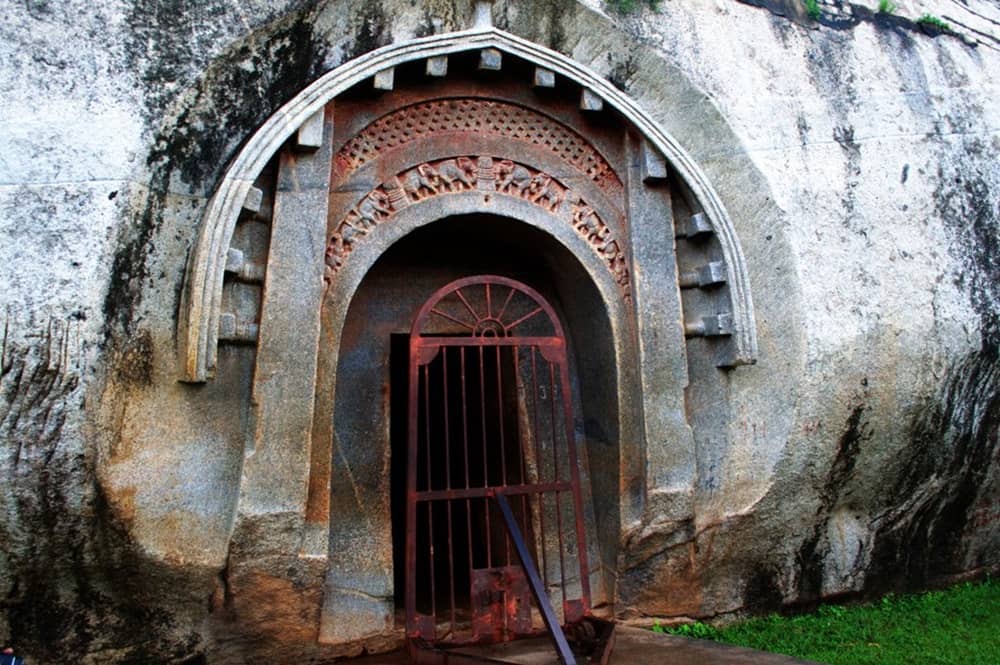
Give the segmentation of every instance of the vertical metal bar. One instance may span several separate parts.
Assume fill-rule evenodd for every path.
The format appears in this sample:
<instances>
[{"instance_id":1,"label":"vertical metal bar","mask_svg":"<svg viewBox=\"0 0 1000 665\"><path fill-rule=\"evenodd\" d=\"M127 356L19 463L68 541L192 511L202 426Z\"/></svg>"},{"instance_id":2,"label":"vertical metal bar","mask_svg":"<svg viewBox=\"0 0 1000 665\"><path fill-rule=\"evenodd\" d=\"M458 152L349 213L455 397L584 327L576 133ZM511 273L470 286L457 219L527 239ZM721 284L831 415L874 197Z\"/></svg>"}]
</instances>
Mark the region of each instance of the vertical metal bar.
<instances>
[{"instance_id":1,"label":"vertical metal bar","mask_svg":"<svg viewBox=\"0 0 1000 665\"><path fill-rule=\"evenodd\" d=\"M416 631L416 526L417 507L416 503L419 420L419 390L418 369L419 345L416 338L411 337L409 358L408 413L409 425L407 459L407 490L405 572L405 595L407 634L413 636Z\"/></svg>"},{"instance_id":2,"label":"vertical metal bar","mask_svg":"<svg viewBox=\"0 0 1000 665\"><path fill-rule=\"evenodd\" d=\"M426 488L430 490L434 489L432 477L430 407L430 390L429 383L430 363L424 367L425 419L426 441L425 451L426 457ZM424 501L427 508L428 530L430 599L431 603L431 613L436 626L436 606L434 534L432 506L432 501Z\"/></svg>"},{"instance_id":3,"label":"vertical metal bar","mask_svg":"<svg viewBox=\"0 0 1000 665\"><path fill-rule=\"evenodd\" d=\"M563 409L570 468L569 473L573 497L578 555L581 579L581 592L584 612L590 609L590 574L583 514L582 494L580 486L579 467L571 405L569 401L569 378L565 357L560 364L560 371L563 394Z\"/></svg>"},{"instance_id":4,"label":"vertical metal bar","mask_svg":"<svg viewBox=\"0 0 1000 665\"><path fill-rule=\"evenodd\" d=\"M516 551L523 567L531 589L560 659L564 665L576 665L576 661L549 600L547 593L534 566L507 499L502 493L495 493L494 497L505 521L508 533L514 541Z\"/></svg>"},{"instance_id":5,"label":"vertical metal bar","mask_svg":"<svg viewBox=\"0 0 1000 665\"><path fill-rule=\"evenodd\" d=\"M460 353L461 386L462 402L463 444L464 483L467 490L470 486L469 457L470 450L469 446L467 402L466 373L465 359L467 347L459 347ZM472 572L474 568L472 542L471 509L471 499L466 498L467 539L469 568L469 583L471 589Z\"/></svg>"},{"instance_id":6,"label":"vertical metal bar","mask_svg":"<svg viewBox=\"0 0 1000 665\"><path fill-rule=\"evenodd\" d=\"M447 491L451 489L450 426L449 414L448 364L447 360L449 348L445 346L442 350L442 373L444 432L445 462L445 487ZM453 546L452 499L446 500L449 578L450 611L451 633L455 634L456 624L455 584Z\"/></svg>"},{"instance_id":7,"label":"vertical metal bar","mask_svg":"<svg viewBox=\"0 0 1000 665\"><path fill-rule=\"evenodd\" d=\"M540 438L538 404L539 398L537 368L537 347L533 345L531 349L531 359L533 394L533 428L536 464L539 475L538 482L544 482L543 473L543 459ZM543 581L548 589L547 546L545 531L545 510L544 493L540 491L537 495L539 510L539 522Z\"/></svg>"},{"instance_id":8,"label":"vertical metal bar","mask_svg":"<svg viewBox=\"0 0 1000 665\"><path fill-rule=\"evenodd\" d=\"M560 476L558 460L558 417L556 407L556 395L555 372L552 361L548 361L550 384L550 398L551 423L553 447L554 472L556 481L560 481ZM560 491L555 490L555 499L559 548L560 586L564 606L567 599L564 547L563 526ZM561 399L565 400L567 396L563 395Z\"/></svg>"},{"instance_id":9,"label":"vertical metal bar","mask_svg":"<svg viewBox=\"0 0 1000 665\"><path fill-rule=\"evenodd\" d=\"M508 486L504 419L505 421L502 378L502 348L499 346L493 346L496 360L496 379L498 418L498 430L500 442L501 470L501 486ZM504 539L505 565L510 565L511 557L509 538L505 535Z\"/></svg>"},{"instance_id":10,"label":"vertical metal bar","mask_svg":"<svg viewBox=\"0 0 1000 665\"><path fill-rule=\"evenodd\" d=\"M479 354L479 380L480 386L481 436L483 456L484 488L489 486L486 416L485 378L484 373L484 348L481 344L478 348ZM487 556L487 568L492 568L492 553L491 540L490 513L488 500L483 499L484 507L486 532Z\"/></svg>"},{"instance_id":11,"label":"vertical metal bar","mask_svg":"<svg viewBox=\"0 0 1000 665\"><path fill-rule=\"evenodd\" d=\"M498 418L498 428L500 440L501 462L501 485L505 486L508 484L506 454L505 430L504 423L504 408L502 378L502 361L501 363L502 349L499 345L494 347L496 358L496 371Z\"/></svg>"},{"instance_id":12,"label":"vertical metal bar","mask_svg":"<svg viewBox=\"0 0 1000 665\"><path fill-rule=\"evenodd\" d=\"M527 473L527 468L525 448L523 439L521 435L520 422L520 411L518 414L518 435L516 440L519 463L520 484L525 485L529 484ZM513 346L514 360L515 398L520 406L520 399L523 389L523 383L521 379L520 364L520 346ZM529 498L527 494L520 494L520 503L522 524L527 529L530 524L528 510Z\"/></svg>"}]
</instances>

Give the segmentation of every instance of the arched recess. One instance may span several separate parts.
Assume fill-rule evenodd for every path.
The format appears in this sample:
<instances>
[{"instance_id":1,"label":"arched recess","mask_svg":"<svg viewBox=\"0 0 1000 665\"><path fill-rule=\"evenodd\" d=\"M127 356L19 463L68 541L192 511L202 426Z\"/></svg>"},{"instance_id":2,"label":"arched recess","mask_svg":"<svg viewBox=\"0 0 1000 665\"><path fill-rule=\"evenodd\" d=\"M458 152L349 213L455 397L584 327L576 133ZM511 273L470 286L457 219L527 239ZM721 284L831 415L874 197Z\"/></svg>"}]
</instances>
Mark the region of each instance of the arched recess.
<instances>
[{"instance_id":1,"label":"arched recess","mask_svg":"<svg viewBox=\"0 0 1000 665\"><path fill-rule=\"evenodd\" d=\"M391 82L393 68L408 62L444 57L452 54L477 50L493 58L508 54L535 64L543 77L559 75L581 86L587 105L612 107L639 131L647 142L642 151L652 177L666 177L664 159L685 183L700 210L689 231L697 234L705 224L712 228L722 249L724 275L729 288L730 310L723 325L732 347L719 364L731 366L756 362L757 344L753 308L746 265L733 223L706 176L675 138L663 131L642 108L609 82L568 57L490 26L422 38L383 47L334 69L306 88L264 123L235 158L210 201L189 259L179 318L178 347L181 381L204 382L214 374L221 313L222 292L230 239L242 209L259 206L259 193L254 192L254 181L272 157L292 135L322 119L323 108L337 96L363 80L376 76Z\"/></svg>"},{"instance_id":2,"label":"arched recess","mask_svg":"<svg viewBox=\"0 0 1000 665\"><path fill-rule=\"evenodd\" d=\"M533 282L556 307L569 332L574 408L586 426L577 435L584 452L585 509L594 593L598 603L610 600L614 592L614 568L620 529L620 475L606 472L620 464L619 441L637 441L637 405L621 398L632 391L618 389L621 381L635 385L634 371L618 357L633 357L635 352L618 286L588 245L561 219L514 198L484 208L482 193L457 193L445 211L430 203L410 205L399 218L381 226L370 236L371 246L354 255L323 302L323 345L332 352L320 355L316 412L334 415L316 420L314 442L332 442L333 450L318 455L332 460L337 472L313 485L318 492L309 497L313 509L330 506L329 530L328 570L321 613L320 641L333 644L370 640L379 632L392 632L394 573L399 573L390 541L390 509L385 503L392 493L390 475L377 472L391 457L393 465L400 461L391 447L386 410L392 409L383 391L393 380L388 364L390 333L405 333L422 299L456 276L488 270ZM624 469L625 477L642 469ZM362 615L367 621L347 620Z\"/></svg>"}]
</instances>

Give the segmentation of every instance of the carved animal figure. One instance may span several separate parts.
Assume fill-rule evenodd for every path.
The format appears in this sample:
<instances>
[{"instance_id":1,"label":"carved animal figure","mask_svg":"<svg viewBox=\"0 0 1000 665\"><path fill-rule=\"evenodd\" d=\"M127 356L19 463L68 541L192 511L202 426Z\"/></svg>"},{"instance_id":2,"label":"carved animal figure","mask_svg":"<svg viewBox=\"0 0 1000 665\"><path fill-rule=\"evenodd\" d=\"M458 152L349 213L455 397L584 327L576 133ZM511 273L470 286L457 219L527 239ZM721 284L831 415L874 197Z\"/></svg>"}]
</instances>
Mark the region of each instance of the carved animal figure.
<instances>
[{"instance_id":1,"label":"carved animal figure","mask_svg":"<svg viewBox=\"0 0 1000 665\"><path fill-rule=\"evenodd\" d=\"M558 187L553 182L551 177L546 174L539 174L534 176L530 181L528 187L528 198L532 201L543 205L553 211L557 208L562 201L562 195Z\"/></svg>"},{"instance_id":2,"label":"carved animal figure","mask_svg":"<svg viewBox=\"0 0 1000 665\"><path fill-rule=\"evenodd\" d=\"M588 241L592 242L600 237L602 228L606 228L591 206L580 203L573 212L573 225Z\"/></svg>"},{"instance_id":3,"label":"carved animal figure","mask_svg":"<svg viewBox=\"0 0 1000 665\"><path fill-rule=\"evenodd\" d=\"M338 228L338 232L345 248L349 252L354 242L359 238L365 234L365 231L354 226L349 223L349 219L345 219Z\"/></svg>"},{"instance_id":4,"label":"carved animal figure","mask_svg":"<svg viewBox=\"0 0 1000 665\"><path fill-rule=\"evenodd\" d=\"M335 273L342 265L347 252L342 234L338 231L332 235L325 254L325 260L327 268L324 273Z\"/></svg>"},{"instance_id":5,"label":"carved animal figure","mask_svg":"<svg viewBox=\"0 0 1000 665\"><path fill-rule=\"evenodd\" d=\"M620 256L620 251L616 241L609 239L605 239L604 243L597 249L604 257L607 260L613 265L616 263Z\"/></svg>"},{"instance_id":6,"label":"carved animal figure","mask_svg":"<svg viewBox=\"0 0 1000 665\"><path fill-rule=\"evenodd\" d=\"M502 160L497 166L497 171L498 175L496 189L499 191L521 195L531 182L531 174L528 169L509 160Z\"/></svg>"},{"instance_id":7,"label":"carved animal figure","mask_svg":"<svg viewBox=\"0 0 1000 665\"><path fill-rule=\"evenodd\" d=\"M375 191L370 193L360 202L355 210L357 221L361 228L367 231L374 227L383 218L392 213L391 209L388 205L388 198L383 192Z\"/></svg>"},{"instance_id":8,"label":"carved animal figure","mask_svg":"<svg viewBox=\"0 0 1000 665\"><path fill-rule=\"evenodd\" d=\"M415 200L419 200L428 196L439 192L440 178L436 170L428 164L421 164L415 169L410 171L400 178L400 182L405 192Z\"/></svg>"},{"instance_id":9,"label":"carved animal figure","mask_svg":"<svg viewBox=\"0 0 1000 665\"><path fill-rule=\"evenodd\" d=\"M455 191L463 188L455 183L461 183L467 188L471 189L475 187L476 179L476 165L474 161L467 157L460 157L456 160L448 160L438 164L437 171L441 183L447 187L449 191Z\"/></svg>"}]
</instances>

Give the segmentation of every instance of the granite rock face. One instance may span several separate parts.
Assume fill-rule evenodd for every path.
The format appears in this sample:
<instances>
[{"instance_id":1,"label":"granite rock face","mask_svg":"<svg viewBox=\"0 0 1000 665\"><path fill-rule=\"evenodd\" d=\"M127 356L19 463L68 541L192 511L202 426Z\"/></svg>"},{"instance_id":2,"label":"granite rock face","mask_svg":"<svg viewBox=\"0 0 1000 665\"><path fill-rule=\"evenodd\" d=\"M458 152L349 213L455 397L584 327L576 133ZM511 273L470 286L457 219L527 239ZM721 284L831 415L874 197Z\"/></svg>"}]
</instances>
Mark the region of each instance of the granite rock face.
<instances>
[{"instance_id":1,"label":"granite rock face","mask_svg":"<svg viewBox=\"0 0 1000 665\"><path fill-rule=\"evenodd\" d=\"M565 55L611 81L679 142L708 178L729 212L746 260L759 340L757 364L721 370L688 339L686 385L673 385L658 426L642 430L648 463L642 508L617 531L615 612L624 619L741 615L847 595L911 589L996 570L1000 563L1000 169L995 157L1000 147L1000 12L992 2L911 2L890 17L851 3L825 2L814 21L794 2L676 1L622 16L597 0L496 1L490 10L496 27ZM311 540L308 517L252 503L245 481L261 438L266 380L251 343L220 345L215 377L201 385L178 381L178 329L188 259L213 192L255 130L319 76L380 47L472 26L474 3L452 0L225 2L8 2L0 35L0 275L3 327L0 408L0 635L36 662L245 662L252 653L321 659L398 645L401 632L370 608L393 600L346 591L358 612L338 615L355 640L316 642L332 630L321 607L341 591L331 580L368 576L391 580L391 543L326 560L331 548ZM267 230L241 225L249 262L267 262ZM269 215L282 185L271 164L254 183L266 190L258 217ZM689 432L689 460L670 458L667 431ZM225 296L251 312L268 296L256 286ZM913 20L925 13L941 16L953 29L943 34ZM351 441L332 433L335 475Z\"/></svg>"}]
</instances>

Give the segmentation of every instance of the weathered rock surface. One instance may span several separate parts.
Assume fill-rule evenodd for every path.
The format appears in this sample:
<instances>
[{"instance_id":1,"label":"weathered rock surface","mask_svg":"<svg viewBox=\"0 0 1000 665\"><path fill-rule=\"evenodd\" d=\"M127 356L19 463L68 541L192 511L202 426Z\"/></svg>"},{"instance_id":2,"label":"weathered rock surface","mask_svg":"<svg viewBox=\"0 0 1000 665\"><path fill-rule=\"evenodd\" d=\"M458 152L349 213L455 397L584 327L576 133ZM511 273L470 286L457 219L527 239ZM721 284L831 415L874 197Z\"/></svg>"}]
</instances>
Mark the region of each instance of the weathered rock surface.
<instances>
[{"instance_id":1,"label":"weathered rock surface","mask_svg":"<svg viewBox=\"0 0 1000 665\"><path fill-rule=\"evenodd\" d=\"M1000 238L1000 11L993 2L902 2L898 17L842 2L822 3L820 20L810 20L794 2L670 2L623 17L597 1L495 2L496 26L560 52L608 77L676 138L707 174L733 218L750 273L761 350L756 365L723 371L693 363L686 393L696 469L689 518L668 516L672 498L652 496L643 520L622 526L616 611L623 617L710 617L768 610L848 594L915 588L1000 567ZM3 325L0 430L0 642L14 644L35 662L245 662L251 652L320 658L359 651L362 643L317 647L324 564L315 561L289 519L239 521L244 455L256 424L253 346L221 346L216 379L202 386L178 383L176 334L186 262L209 198L234 155L258 126L321 74L380 46L471 26L473 4L460 1L105 1L4 3L6 21L0 29L0 276ZM275 557L269 571L240 562L269 560L273 551L305 552L291 568ZM912 20L926 12L942 16L954 29L939 35ZM400 638L389 628L367 642L382 649Z\"/></svg>"}]
</instances>

